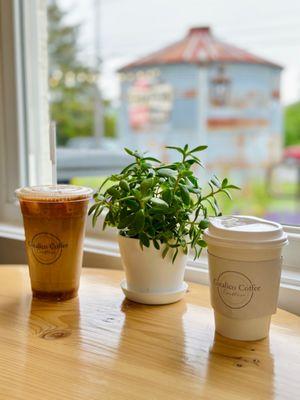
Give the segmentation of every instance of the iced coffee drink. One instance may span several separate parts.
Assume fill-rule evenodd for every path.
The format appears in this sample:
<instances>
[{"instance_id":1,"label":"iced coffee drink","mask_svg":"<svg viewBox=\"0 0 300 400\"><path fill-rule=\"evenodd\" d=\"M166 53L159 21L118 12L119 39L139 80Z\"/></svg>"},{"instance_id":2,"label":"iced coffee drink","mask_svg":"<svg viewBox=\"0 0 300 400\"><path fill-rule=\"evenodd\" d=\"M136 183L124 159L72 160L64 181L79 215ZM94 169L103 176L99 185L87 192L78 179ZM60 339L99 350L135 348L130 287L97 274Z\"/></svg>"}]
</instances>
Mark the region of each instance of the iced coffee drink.
<instances>
[{"instance_id":1,"label":"iced coffee drink","mask_svg":"<svg viewBox=\"0 0 300 400\"><path fill-rule=\"evenodd\" d=\"M19 199L24 223L27 255L33 296L39 298L53 300L66 300L77 295L82 264L83 244L88 203L92 193L92 189L70 185L50 185L46 186L25 187L18 189L16 193Z\"/></svg>"}]
</instances>

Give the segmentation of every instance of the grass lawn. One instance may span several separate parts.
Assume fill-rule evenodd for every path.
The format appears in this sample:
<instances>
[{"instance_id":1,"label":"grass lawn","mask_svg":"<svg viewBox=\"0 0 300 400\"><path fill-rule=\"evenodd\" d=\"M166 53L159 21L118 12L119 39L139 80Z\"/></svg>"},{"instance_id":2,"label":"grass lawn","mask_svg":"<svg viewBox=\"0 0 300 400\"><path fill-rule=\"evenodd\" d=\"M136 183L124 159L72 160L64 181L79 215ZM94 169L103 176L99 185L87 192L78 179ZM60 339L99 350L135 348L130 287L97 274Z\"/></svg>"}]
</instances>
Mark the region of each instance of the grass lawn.
<instances>
[{"instance_id":1,"label":"grass lawn","mask_svg":"<svg viewBox=\"0 0 300 400\"><path fill-rule=\"evenodd\" d=\"M103 176L103 177L98 176L100 177L73 177L70 183L76 185L82 186L86 186L96 190L100 187L103 182L107 177ZM103 189L106 190L111 184L112 183L108 182L104 185Z\"/></svg>"}]
</instances>

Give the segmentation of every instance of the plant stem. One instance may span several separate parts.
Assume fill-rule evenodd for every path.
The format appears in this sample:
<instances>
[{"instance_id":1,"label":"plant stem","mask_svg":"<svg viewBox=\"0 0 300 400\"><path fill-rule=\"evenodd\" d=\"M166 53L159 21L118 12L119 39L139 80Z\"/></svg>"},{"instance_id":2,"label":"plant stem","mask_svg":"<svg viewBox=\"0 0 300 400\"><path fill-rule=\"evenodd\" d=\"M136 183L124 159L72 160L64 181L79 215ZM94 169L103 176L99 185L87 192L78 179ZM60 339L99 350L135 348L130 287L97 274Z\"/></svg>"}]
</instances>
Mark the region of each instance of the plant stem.
<instances>
[{"instance_id":1,"label":"plant stem","mask_svg":"<svg viewBox=\"0 0 300 400\"><path fill-rule=\"evenodd\" d=\"M221 188L216 191L215 192L213 191L209 194L201 198L201 201L203 201L210 197L211 197L215 195L220 192L221 192L222 189Z\"/></svg>"}]
</instances>

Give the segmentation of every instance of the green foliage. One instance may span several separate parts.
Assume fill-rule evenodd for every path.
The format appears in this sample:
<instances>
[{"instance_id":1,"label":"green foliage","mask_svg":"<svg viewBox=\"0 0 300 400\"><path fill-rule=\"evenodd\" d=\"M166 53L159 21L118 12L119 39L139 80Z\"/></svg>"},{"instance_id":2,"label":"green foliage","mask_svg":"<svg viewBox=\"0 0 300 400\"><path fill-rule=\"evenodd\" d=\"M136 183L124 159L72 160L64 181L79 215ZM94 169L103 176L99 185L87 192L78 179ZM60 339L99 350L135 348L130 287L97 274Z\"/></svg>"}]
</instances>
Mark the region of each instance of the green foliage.
<instances>
[{"instance_id":1,"label":"green foliage","mask_svg":"<svg viewBox=\"0 0 300 400\"><path fill-rule=\"evenodd\" d=\"M200 146L191 150L186 144L184 148L176 147L170 147L181 154L181 161L166 165L144 153L128 149L124 150L134 158L133 162L123 169L120 174L114 175L103 181L99 189L94 196L94 203L88 213L93 215L93 226L95 226L98 218L104 210L108 210L103 223L103 230L107 225L117 228L121 235L139 239L140 245L150 247L151 240L156 249L163 247L162 257L166 256L170 249L174 249L174 262L180 247L186 255L189 248L195 250L195 258L199 257L202 249L206 244L203 238L203 231L208 227L208 209L212 209L215 215L221 215L216 195L223 193L231 198L230 189L240 189L228 183L226 178L221 181L214 175L208 182L209 193L203 194L203 189L198 179L192 171L192 167L196 165L202 165L200 160L194 153L205 150L207 146ZM104 190L102 189L108 181L113 182L112 186Z\"/></svg>"},{"instance_id":2,"label":"green foliage","mask_svg":"<svg viewBox=\"0 0 300 400\"><path fill-rule=\"evenodd\" d=\"M83 62L79 56L81 50L78 45L78 35L80 31L80 25L66 25L64 20L66 15L58 6L56 2L51 2L48 6L48 45L49 67L50 109L51 119L57 122L57 137L58 145L65 145L69 139L80 136L92 136L94 129L95 98L98 90L96 83L97 75L95 70ZM116 137L116 116L112 114L104 114L104 132L105 136L112 137ZM109 102L105 100L104 105L109 107Z\"/></svg>"},{"instance_id":3,"label":"green foliage","mask_svg":"<svg viewBox=\"0 0 300 400\"><path fill-rule=\"evenodd\" d=\"M83 136L91 136L93 132L93 105L91 101L81 102L76 99L76 91L70 90L66 88L60 101L51 102L50 106L51 118L56 121L57 127L57 141L59 146L63 146L67 144L68 140L74 137Z\"/></svg>"},{"instance_id":4,"label":"green foliage","mask_svg":"<svg viewBox=\"0 0 300 400\"><path fill-rule=\"evenodd\" d=\"M286 107L285 112L285 145L289 146L292 145L300 144L300 102L298 102L293 104Z\"/></svg>"},{"instance_id":5,"label":"green foliage","mask_svg":"<svg viewBox=\"0 0 300 400\"><path fill-rule=\"evenodd\" d=\"M50 108L51 118L57 122L57 139L59 145L65 145L70 138L78 136L88 136L93 134L94 97L95 85L93 81L94 71L90 68L84 65L78 58L79 50L78 43L79 25L66 25L64 22L65 13L58 7L57 3L53 2L48 5L48 44L49 66ZM79 80L78 76L85 78Z\"/></svg>"},{"instance_id":6,"label":"green foliage","mask_svg":"<svg viewBox=\"0 0 300 400\"><path fill-rule=\"evenodd\" d=\"M117 135L117 119L116 115L107 113L105 113L104 118L104 135L109 138L115 138Z\"/></svg>"}]
</instances>

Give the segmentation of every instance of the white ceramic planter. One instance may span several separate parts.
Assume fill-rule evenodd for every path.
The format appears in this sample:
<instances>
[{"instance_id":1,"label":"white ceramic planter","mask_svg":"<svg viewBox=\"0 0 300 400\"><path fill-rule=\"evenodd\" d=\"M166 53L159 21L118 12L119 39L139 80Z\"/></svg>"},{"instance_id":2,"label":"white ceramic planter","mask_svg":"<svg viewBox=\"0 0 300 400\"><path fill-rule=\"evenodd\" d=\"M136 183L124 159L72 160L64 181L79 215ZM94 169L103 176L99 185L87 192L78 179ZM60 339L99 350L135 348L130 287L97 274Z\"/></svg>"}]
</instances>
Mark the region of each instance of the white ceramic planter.
<instances>
[{"instance_id":1,"label":"white ceramic planter","mask_svg":"<svg viewBox=\"0 0 300 400\"><path fill-rule=\"evenodd\" d=\"M142 251L138 240L119 235L118 240L121 255L127 281L122 283L122 288L127 297L135 301L147 304L165 304L177 301L182 298L186 290L187 286L183 281L187 257L181 250L179 252L174 263L172 263L172 251L170 250L166 257L162 258L162 250L155 249L152 243L149 248L144 247Z\"/></svg>"}]
</instances>

